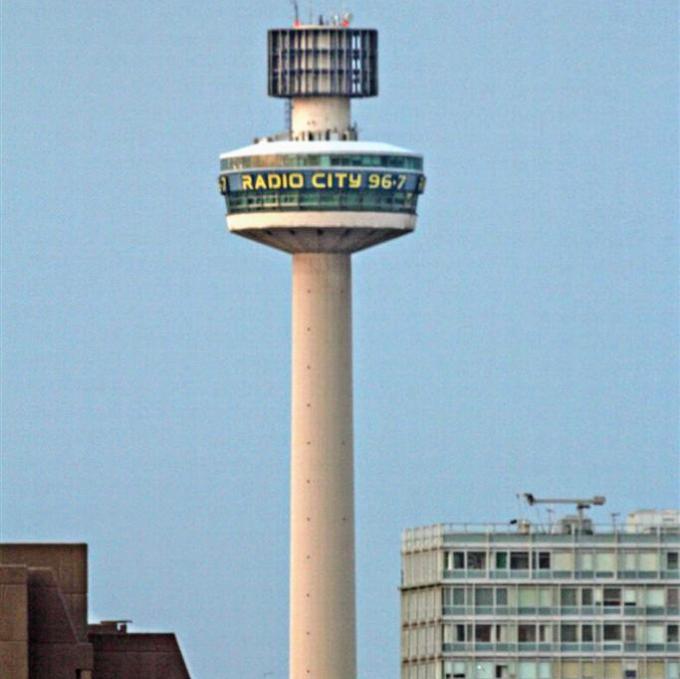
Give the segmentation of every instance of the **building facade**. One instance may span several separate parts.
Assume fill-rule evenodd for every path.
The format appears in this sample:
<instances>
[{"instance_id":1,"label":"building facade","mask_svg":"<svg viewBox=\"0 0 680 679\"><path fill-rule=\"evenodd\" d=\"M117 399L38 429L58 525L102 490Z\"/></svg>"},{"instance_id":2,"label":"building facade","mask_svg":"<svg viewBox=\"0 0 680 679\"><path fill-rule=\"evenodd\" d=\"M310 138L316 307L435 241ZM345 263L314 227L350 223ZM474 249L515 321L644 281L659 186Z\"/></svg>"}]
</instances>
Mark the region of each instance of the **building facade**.
<instances>
[{"instance_id":1,"label":"building facade","mask_svg":"<svg viewBox=\"0 0 680 679\"><path fill-rule=\"evenodd\" d=\"M513 524L479 526L443 524L404 531L402 542L401 623L401 679L680 679L680 564L680 511L642 511L631 514L622 526L595 527L589 520L570 516L548 527L520 521Z\"/></svg>"},{"instance_id":2,"label":"building facade","mask_svg":"<svg viewBox=\"0 0 680 679\"><path fill-rule=\"evenodd\" d=\"M174 633L128 633L126 621L112 620L88 625L88 569L86 544L0 543L0 679L191 679Z\"/></svg>"}]
</instances>

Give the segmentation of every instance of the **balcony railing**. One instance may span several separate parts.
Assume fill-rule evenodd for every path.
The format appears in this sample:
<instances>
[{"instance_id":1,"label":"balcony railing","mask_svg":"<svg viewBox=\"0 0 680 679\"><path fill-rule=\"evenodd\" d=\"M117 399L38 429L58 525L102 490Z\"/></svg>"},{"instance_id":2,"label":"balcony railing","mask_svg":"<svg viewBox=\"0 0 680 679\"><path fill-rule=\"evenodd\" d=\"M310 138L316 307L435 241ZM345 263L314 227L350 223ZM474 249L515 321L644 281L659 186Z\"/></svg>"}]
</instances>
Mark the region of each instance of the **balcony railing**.
<instances>
[{"instance_id":1,"label":"balcony railing","mask_svg":"<svg viewBox=\"0 0 680 679\"><path fill-rule=\"evenodd\" d=\"M447 569L442 572L444 580L466 580L470 579L479 580L515 580L519 579L544 580L558 580L562 579L579 580L592 580L605 579L628 580L680 580L680 570L642 571L608 571L532 570L521 569L513 570L509 569L499 570L471 569Z\"/></svg>"},{"instance_id":2,"label":"balcony railing","mask_svg":"<svg viewBox=\"0 0 680 679\"><path fill-rule=\"evenodd\" d=\"M559 524L521 522L517 524L501 523L445 523L408 529L402 533L402 550L407 551L443 546L447 544L474 543L502 543L553 544L557 545L594 543L625 544L656 544L661 543L680 544L680 526L661 526L596 524L590 526L593 532L587 531L563 532Z\"/></svg>"},{"instance_id":3,"label":"balcony railing","mask_svg":"<svg viewBox=\"0 0 680 679\"><path fill-rule=\"evenodd\" d=\"M584 617L620 616L628 617L637 616L657 617L674 616L680 615L680 608L673 606L668 607L650 606L546 606L455 606L443 605L442 612L444 616L492 616L496 617L509 616L529 616L533 617L548 616L558 616L565 617L569 616Z\"/></svg>"}]
</instances>

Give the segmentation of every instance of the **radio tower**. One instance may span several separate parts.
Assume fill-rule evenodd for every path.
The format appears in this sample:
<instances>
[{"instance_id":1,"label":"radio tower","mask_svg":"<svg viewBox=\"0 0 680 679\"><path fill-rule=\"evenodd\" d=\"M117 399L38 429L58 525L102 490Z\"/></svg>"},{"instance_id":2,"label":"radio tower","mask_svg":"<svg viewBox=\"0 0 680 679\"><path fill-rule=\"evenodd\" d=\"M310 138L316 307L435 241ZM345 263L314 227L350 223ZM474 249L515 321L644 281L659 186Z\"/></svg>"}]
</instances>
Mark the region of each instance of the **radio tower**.
<instances>
[{"instance_id":1,"label":"radio tower","mask_svg":"<svg viewBox=\"0 0 680 679\"><path fill-rule=\"evenodd\" d=\"M377 30L350 28L350 14L303 25L297 18L292 28L268 30L268 94L289 100L290 130L257 140L255 144L221 155L220 190L226 199L228 231L292 254L292 389L290 591L290 679L356 679L351 302L351 253L409 233L415 228L417 198L424 188L421 156L390 144L358 141L350 116L350 99L378 95Z\"/></svg>"}]
</instances>

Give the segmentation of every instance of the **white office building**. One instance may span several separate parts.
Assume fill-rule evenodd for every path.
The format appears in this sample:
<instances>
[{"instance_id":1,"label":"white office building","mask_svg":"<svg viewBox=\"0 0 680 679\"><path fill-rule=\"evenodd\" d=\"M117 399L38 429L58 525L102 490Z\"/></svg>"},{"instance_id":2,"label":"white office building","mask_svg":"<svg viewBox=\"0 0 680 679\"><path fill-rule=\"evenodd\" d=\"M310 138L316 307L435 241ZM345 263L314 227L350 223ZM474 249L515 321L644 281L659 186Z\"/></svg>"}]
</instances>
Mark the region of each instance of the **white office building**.
<instances>
[{"instance_id":1,"label":"white office building","mask_svg":"<svg viewBox=\"0 0 680 679\"><path fill-rule=\"evenodd\" d=\"M401 679L680 679L680 564L680 512L645 510L632 513L620 525L594 526L587 517L569 516L549 526L522 521L499 525L443 524L404 531L402 542L401 629Z\"/></svg>"}]
</instances>

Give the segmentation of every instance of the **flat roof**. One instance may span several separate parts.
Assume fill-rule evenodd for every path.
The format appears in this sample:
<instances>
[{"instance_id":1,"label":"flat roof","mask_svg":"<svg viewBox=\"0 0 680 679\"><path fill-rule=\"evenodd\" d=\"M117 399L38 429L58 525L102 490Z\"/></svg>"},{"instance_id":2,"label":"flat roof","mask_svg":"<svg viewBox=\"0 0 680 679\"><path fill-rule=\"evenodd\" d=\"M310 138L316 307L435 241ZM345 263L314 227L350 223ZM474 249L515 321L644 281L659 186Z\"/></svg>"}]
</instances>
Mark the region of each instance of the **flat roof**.
<instances>
[{"instance_id":1,"label":"flat roof","mask_svg":"<svg viewBox=\"0 0 680 679\"><path fill-rule=\"evenodd\" d=\"M264 141L225 153L221 154L220 158L228 158L249 156L285 154L328 154L332 153L353 154L377 154L404 155L420 157L417 153L401 147L381 142L358 141L354 140L348 141L292 141L286 140L284 141Z\"/></svg>"}]
</instances>

